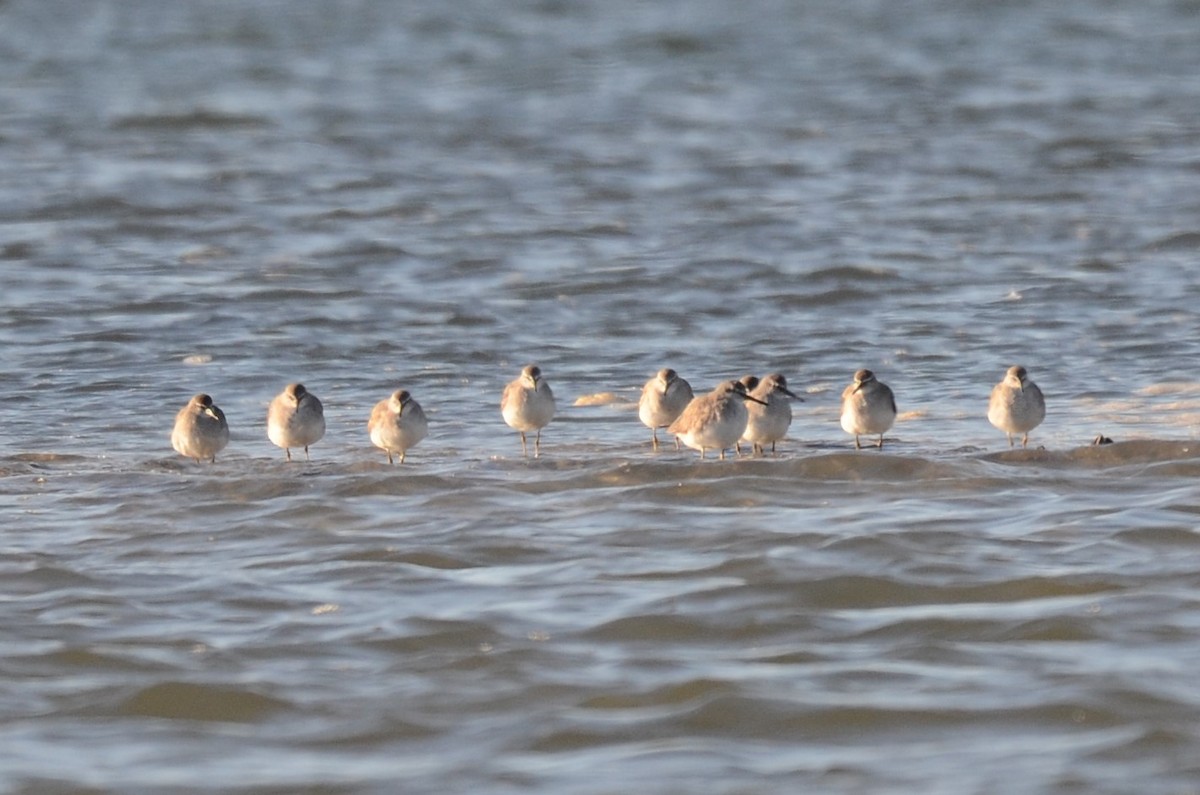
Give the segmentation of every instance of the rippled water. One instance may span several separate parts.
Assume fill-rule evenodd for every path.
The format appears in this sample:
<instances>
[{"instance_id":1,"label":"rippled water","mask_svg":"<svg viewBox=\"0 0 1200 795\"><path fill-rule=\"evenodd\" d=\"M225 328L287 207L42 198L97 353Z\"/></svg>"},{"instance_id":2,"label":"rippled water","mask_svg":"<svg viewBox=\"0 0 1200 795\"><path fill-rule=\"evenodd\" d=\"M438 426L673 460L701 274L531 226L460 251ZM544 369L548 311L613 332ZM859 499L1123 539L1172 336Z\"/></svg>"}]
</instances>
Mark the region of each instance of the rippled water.
<instances>
[{"instance_id":1,"label":"rippled water","mask_svg":"<svg viewBox=\"0 0 1200 795\"><path fill-rule=\"evenodd\" d=\"M1195 793L1200 776L1197 696L1200 474L1197 302L1200 298L1200 7L1194 2L939 3L471 2L401 6L384 2L103 2L81 5L0 3L0 419L0 570L0 788L12 792L648 792ZM782 371L805 399L777 458L699 462L691 452L654 453L630 403L653 371L671 365L700 389L746 372ZM837 423L839 390L865 365L894 388L902 414L883 451L856 451ZM293 379L323 398L330 430L307 464L286 464L264 434L267 402ZM527 362L539 362L560 399L539 460L525 460L497 408L502 386ZM987 393L1011 363L1023 363L1048 396L1048 417L1022 452L985 421ZM364 425L372 404L403 385L429 413L430 435L399 468L370 446ZM180 459L168 444L173 413L202 389L228 414L234 439L212 467Z\"/></svg>"}]
</instances>

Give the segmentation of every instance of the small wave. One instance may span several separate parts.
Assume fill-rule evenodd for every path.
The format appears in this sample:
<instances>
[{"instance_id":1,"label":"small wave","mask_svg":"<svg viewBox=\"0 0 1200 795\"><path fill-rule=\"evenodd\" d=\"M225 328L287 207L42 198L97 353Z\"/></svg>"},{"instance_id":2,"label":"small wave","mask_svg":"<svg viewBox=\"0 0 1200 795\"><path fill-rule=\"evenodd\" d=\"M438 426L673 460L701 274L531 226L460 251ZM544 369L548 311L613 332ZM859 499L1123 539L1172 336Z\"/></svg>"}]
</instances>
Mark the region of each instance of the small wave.
<instances>
[{"instance_id":1,"label":"small wave","mask_svg":"<svg viewBox=\"0 0 1200 795\"><path fill-rule=\"evenodd\" d=\"M1091 468L1113 468L1122 466L1184 461L1200 457L1200 443L1189 441L1147 440L1130 441L1085 446L1063 451L1052 451L1044 449L1012 449L983 456L984 460L1009 464L1032 463L1057 467L1081 466Z\"/></svg>"},{"instance_id":2,"label":"small wave","mask_svg":"<svg viewBox=\"0 0 1200 795\"><path fill-rule=\"evenodd\" d=\"M1017 604L1050 599L1088 597L1108 593L1118 588L1115 584L1101 580L1066 580L1058 578L1032 577L977 584L936 586L924 581L903 581L888 577L857 575L839 575L809 582L797 587L793 599L797 604L806 603L822 609L888 611L885 624L900 620L929 617L924 608L930 606L974 604L979 605ZM918 608L918 613L907 615L906 608Z\"/></svg>"},{"instance_id":3,"label":"small wave","mask_svg":"<svg viewBox=\"0 0 1200 795\"><path fill-rule=\"evenodd\" d=\"M1137 390L1138 394L1149 396L1172 395L1180 394L1187 395L1200 395L1200 383L1192 382L1161 382L1143 387Z\"/></svg>"},{"instance_id":4,"label":"small wave","mask_svg":"<svg viewBox=\"0 0 1200 795\"><path fill-rule=\"evenodd\" d=\"M242 295L239 300L244 301L259 301L271 303L276 303L288 301L335 301L345 299L362 299L362 292L355 290L317 290L279 287L279 288L261 289L250 291Z\"/></svg>"},{"instance_id":5,"label":"small wave","mask_svg":"<svg viewBox=\"0 0 1200 795\"><path fill-rule=\"evenodd\" d=\"M329 259L346 259L370 261L403 259L411 256L410 252L400 246L379 241L368 241L362 242L357 241L316 252L312 255L322 260Z\"/></svg>"},{"instance_id":6,"label":"small wave","mask_svg":"<svg viewBox=\"0 0 1200 795\"><path fill-rule=\"evenodd\" d=\"M61 667L86 670L92 672L99 670L107 672L152 672L161 669L161 666L155 663L140 661L130 657L107 653L88 648L68 647L37 657L36 664L40 667L54 669Z\"/></svg>"},{"instance_id":7,"label":"small wave","mask_svg":"<svg viewBox=\"0 0 1200 795\"><path fill-rule=\"evenodd\" d=\"M88 457L75 454L66 454L50 452L29 452L27 453L19 453L13 456L13 459L21 462L34 463L42 463L77 464L88 460Z\"/></svg>"},{"instance_id":8,"label":"small wave","mask_svg":"<svg viewBox=\"0 0 1200 795\"><path fill-rule=\"evenodd\" d=\"M485 655L495 649L500 640L498 632L489 624L482 621L450 621L424 618L411 620L406 625L408 632L402 636L369 640L362 643L363 647L395 655L430 654L439 650L451 650L458 653L474 649L478 654Z\"/></svg>"},{"instance_id":9,"label":"small wave","mask_svg":"<svg viewBox=\"0 0 1200 795\"><path fill-rule=\"evenodd\" d=\"M1150 242L1143 247L1147 251L1178 250L1193 250L1200 249L1200 232L1191 231L1175 234Z\"/></svg>"},{"instance_id":10,"label":"small wave","mask_svg":"<svg viewBox=\"0 0 1200 795\"><path fill-rule=\"evenodd\" d=\"M231 250L223 246L211 245L204 245L187 249L179 254L180 263L191 265L208 263L217 260L230 258L233 254Z\"/></svg>"},{"instance_id":11,"label":"small wave","mask_svg":"<svg viewBox=\"0 0 1200 795\"><path fill-rule=\"evenodd\" d=\"M1098 138L1080 137L1072 137L1052 142L1042 147L1040 154L1049 168L1063 171L1104 170L1126 165L1135 161L1135 156L1121 147L1117 142Z\"/></svg>"},{"instance_id":12,"label":"small wave","mask_svg":"<svg viewBox=\"0 0 1200 795\"><path fill-rule=\"evenodd\" d=\"M374 551L350 554L342 557L344 561L375 563L397 563L415 567L449 571L476 568L477 563L437 551L427 550L414 550L402 553L388 550Z\"/></svg>"},{"instance_id":13,"label":"small wave","mask_svg":"<svg viewBox=\"0 0 1200 795\"><path fill-rule=\"evenodd\" d=\"M116 711L121 716L147 717L180 720L217 722L252 723L269 718L288 707L288 703L247 689L181 682L165 682L152 685L140 690L119 704Z\"/></svg>"},{"instance_id":14,"label":"small wave","mask_svg":"<svg viewBox=\"0 0 1200 795\"><path fill-rule=\"evenodd\" d=\"M667 56L676 57L693 56L715 51L718 47L717 42L702 36L683 33L662 33L655 35L645 36L633 42L633 48L637 50L656 50Z\"/></svg>"},{"instance_id":15,"label":"small wave","mask_svg":"<svg viewBox=\"0 0 1200 795\"><path fill-rule=\"evenodd\" d=\"M188 217L204 209L196 206L164 207L135 202L123 196L86 194L78 197L65 198L57 201L52 200L43 205L31 207L27 213L30 219L41 221L53 220L74 221L79 218L134 219L140 223L151 219L171 217Z\"/></svg>"},{"instance_id":16,"label":"small wave","mask_svg":"<svg viewBox=\"0 0 1200 795\"><path fill-rule=\"evenodd\" d=\"M801 458L787 463L797 477L830 480L846 479L851 480L920 480L961 477L963 473L962 466L920 457L894 455L869 450L838 453Z\"/></svg>"},{"instance_id":17,"label":"small wave","mask_svg":"<svg viewBox=\"0 0 1200 795\"><path fill-rule=\"evenodd\" d=\"M575 406L589 407L596 406L610 406L625 407L633 405L633 401L627 398L617 395L612 392L601 392L577 397L573 404Z\"/></svg>"},{"instance_id":18,"label":"small wave","mask_svg":"<svg viewBox=\"0 0 1200 795\"><path fill-rule=\"evenodd\" d=\"M869 290L845 287L816 293L780 295L774 299L782 309L802 309L834 306L846 303L854 303L872 299L876 297L875 293Z\"/></svg>"},{"instance_id":19,"label":"small wave","mask_svg":"<svg viewBox=\"0 0 1200 795\"><path fill-rule=\"evenodd\" d=\"M713 679L701 678L671 684L638 693L609 693L597 695L584 700L580 706L586 709L605 710L625 710L680 705L702 701L725 695L732 695L737 688L727 682Z\"/></svg>"},{"instance_id":20,"label":"small wave","mask_svg":"<svg viewBox=\"0 0 1200 795\"><path fill-rule=\"evenodd\" d=\"M833 267L820 268L809 272L806 277L808 281L865 282L874 283L878 282L895 281L900 278L895 271L884 268L861 266L831 266Z\"/></svg>"},{"instance_id":21,"label":"small wave","mask_svg":"<svg viewBox=\"0 0 1200 795\"><path fill-rule=\"evenodd\" d=\"M247 114L237 114L201 109L179 114L134 114L119 118L112 123L112 128L117 131L154 130L175 131L201 129L261 129L274 126L272 121L266 117Z\"/></svg>"},{"instance_id":22,"label":"small wave","mask_svg":"<svg viewBox=\"0 0 1200 795\"><path fill-rule=\"evenodd\" d=\"M681 615L640 615L617 618L585 632L583 636L586 640L614 643L626 643L647 642L657 644L676 642L696 642L711 638L713 634L713 627L709 622Z\"/></svg>"}]
</instances>

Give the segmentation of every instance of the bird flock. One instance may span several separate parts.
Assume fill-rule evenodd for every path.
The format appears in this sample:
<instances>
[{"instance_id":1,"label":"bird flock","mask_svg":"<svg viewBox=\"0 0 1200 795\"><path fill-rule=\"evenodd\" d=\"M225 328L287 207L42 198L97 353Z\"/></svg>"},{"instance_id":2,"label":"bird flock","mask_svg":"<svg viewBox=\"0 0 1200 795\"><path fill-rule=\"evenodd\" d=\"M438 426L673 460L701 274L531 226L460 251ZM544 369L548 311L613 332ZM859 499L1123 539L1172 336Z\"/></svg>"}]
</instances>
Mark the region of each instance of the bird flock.
<instances>
[{"instance_id":1,"label":"bird flock","mask_svg":"<svg viewBox=\"0 0 1200 795\"><path fill-rule=\"evenodd\" d=\"M638 404L638 419L651 430L652 449L659 450L658 429L665 429L680 444L698 451L702 459L712 450L723 460L730 449L740 454L742 440L749 444L754 455L764 455L768 442L774 454L776 443L785 437L792 419L791 401L804 399L789 390L785 376L775 372L760 379L752 375L720 383L710 392L696 397L689 383L670 368L661 369L644 384ZM292 460L292 448L302 448L309 461L309 448L324 436L326 429L322 402L299 382L287 385L272 401L267 412L267 437ZM868 369L859 369L841 395L841 427L854 438L856 450L862 448L862 436L878 437L875 446L880 449L898 414L893 391ZM541 432L553 419L556 408L555 397L539 366L530 363L503 390L499 406L504 423L519 433L524 457L529 455L527 434L534 433L533 456L540 457ZM1011 366L991 393L987 417L991 424L1006 434L1011 448L1020 435L1022 448L1028 445L1028 435L1045 417L1044 397L1023 366ZM386 452L389 463L405 462L406 452L427 436L428 424L424 411L408 390L399 389L373 407L366 427L372 444ZM170 441L179 454L196 460L213 462L230 441L227 418L208 393L196 395L177 413Z\"/></svg>"}]
</instances>

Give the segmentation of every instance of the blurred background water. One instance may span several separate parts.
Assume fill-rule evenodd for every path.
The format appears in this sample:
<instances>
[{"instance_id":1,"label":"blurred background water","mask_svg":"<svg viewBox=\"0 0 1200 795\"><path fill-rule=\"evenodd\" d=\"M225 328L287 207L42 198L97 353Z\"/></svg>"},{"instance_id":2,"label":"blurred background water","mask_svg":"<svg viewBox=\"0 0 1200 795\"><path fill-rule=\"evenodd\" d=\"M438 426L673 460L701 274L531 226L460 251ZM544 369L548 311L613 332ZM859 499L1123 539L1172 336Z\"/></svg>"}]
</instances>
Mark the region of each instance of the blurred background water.
<instances>
[{"instance_id":1,"label":"blurred background water","mask_svg":"<svg viewBox=\"0 0 1200 795\"><path fill-rule=\"evenodd\" d=\"M91 3L0 2L0 506L0 788L10 792L647 792L1196 793L1200 775L1197 449L1200 270L1200 5L1193 0L1025 2L660 2L573 0L444 3L101 0ZM700 391L747 372L781 371L805 398L777 458L699 462L691 452L654 452L630 402L658 367L675 367ZM266 403L296 379L325 401L329 430L308 464L287 465L265 436ZM839 391L862 366L893 386L902 413L883 451L856 451L837 423ZM988 391L1011 363L1024 364L1047 395L1048 415L1026 451L1011 451L985 418ZM539 460L527 460L497 411L502 385L536 360L560 399ZM213 467L180 459L169 447L172 416L196 391L209 391L228 414L234 439ZM369 408L398 386L410 389L430 415L430 436L397 468L368 443Z\"/></svg>"}]
</instances>

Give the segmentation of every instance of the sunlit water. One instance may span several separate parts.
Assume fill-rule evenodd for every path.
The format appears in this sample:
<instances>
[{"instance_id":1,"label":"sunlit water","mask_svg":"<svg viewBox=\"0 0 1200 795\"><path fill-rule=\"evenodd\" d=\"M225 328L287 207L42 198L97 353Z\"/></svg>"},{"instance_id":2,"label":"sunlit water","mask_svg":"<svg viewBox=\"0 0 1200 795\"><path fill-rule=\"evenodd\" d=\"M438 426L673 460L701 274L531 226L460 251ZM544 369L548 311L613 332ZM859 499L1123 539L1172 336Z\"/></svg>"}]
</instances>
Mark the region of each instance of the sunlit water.
<instances>
[{"instance_id":1,"label":"sunlit water","mask_svg":"<svg viewBox=\"0 0 1200 795\"><path fill-rule=\"evenodd\" d=\"M0 599L0 788L13 792L646 792L1195 793L1200 779L1200 610L1198 306L1200 299L1200 20L1195 3L718 3L190 3L0 4L0 400ZM669 445L655 455L633 406L643 381L669 365L703 391L725 378L779 370L805 399L776 457L702 461ZM559 399L538 460L524 460L497 407L502 386L530 361L540 364ZM329 430L307 463L287 464L265 436L267 402L297 379L324 401ZM838 424L838 395L860 366L893 387L902 413L882 450L857 450ZM988 391L1017 362L1047 393L1048 417L1022 452L985 421ZM214 466L185 461L169 448L172 416L197 391L210 392L229 417L233 438ZM365 433L371 405L403 386L425 406L431 433L393 467Z\"/></svg>"}]
</instances>

